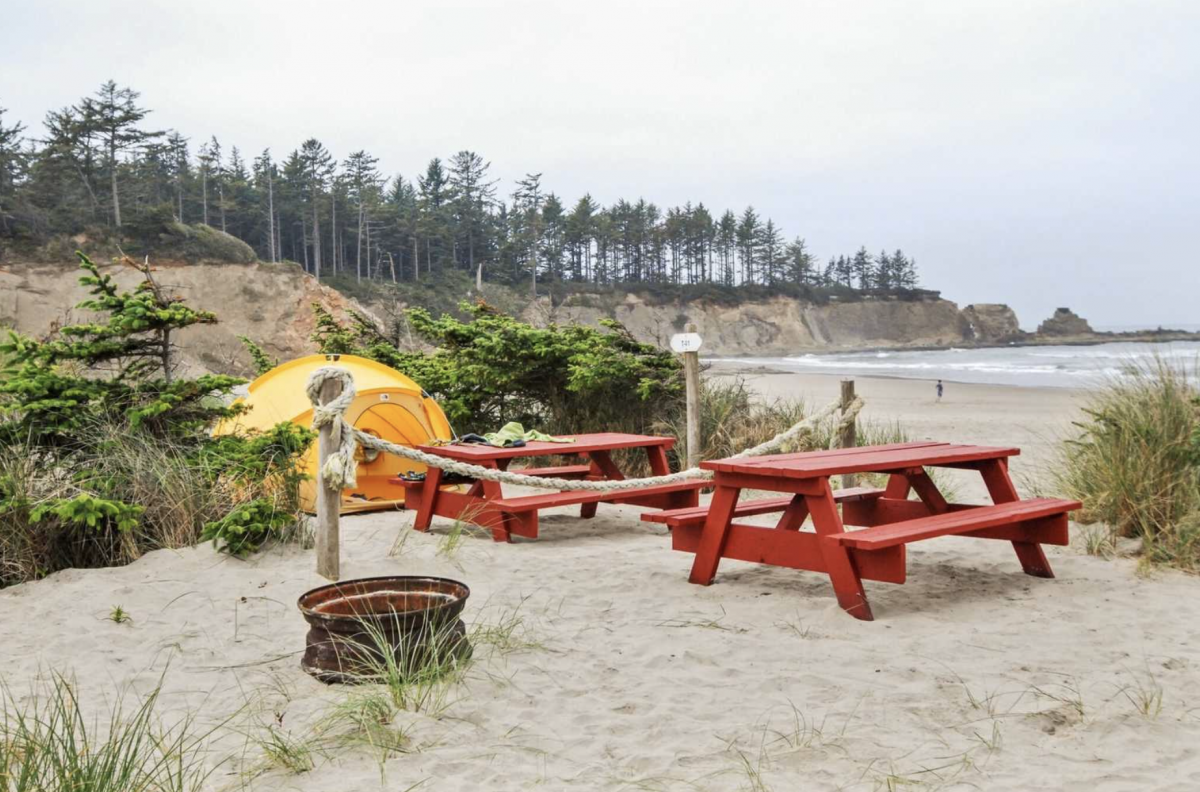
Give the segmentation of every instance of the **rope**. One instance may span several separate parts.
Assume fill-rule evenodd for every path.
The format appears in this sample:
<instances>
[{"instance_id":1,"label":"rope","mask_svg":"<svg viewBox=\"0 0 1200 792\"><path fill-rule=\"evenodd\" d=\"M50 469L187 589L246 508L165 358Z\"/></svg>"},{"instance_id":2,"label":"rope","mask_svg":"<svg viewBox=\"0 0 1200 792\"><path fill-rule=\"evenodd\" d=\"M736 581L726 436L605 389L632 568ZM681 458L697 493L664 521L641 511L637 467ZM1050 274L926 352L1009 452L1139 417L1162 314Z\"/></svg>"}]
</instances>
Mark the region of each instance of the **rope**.
<instances>
[{"instance_id":1,"label":"rope","mask_svg":"<svg viewBox=\"0 0 1200 792\"><path fill-rule=\"evenodd\" d=\"M313 405L313 430L330 425L333 448L321 470L322 479L332 490L356 486L356 444L469 478L545 489L598 491L605 492L672 484L689 480L713 478L713 472L693 467L673 474L636 479L593 481L530 476L472 464L389 442L356 429L345 423L343 416L357 394L351 373L342 368L327 366L314 371L308 381L306 391ZM759 456L778 450L795 438L810 433L824 420L839 411L839 403L834 402L763 443L738 453L732 459ZM854 421L863 405L862 399L857 396L839 416L834 436ZM319 404L319 394L324 384L330 381L341 381L342 393L327 404Z\"/></svg>"}]
</instances>

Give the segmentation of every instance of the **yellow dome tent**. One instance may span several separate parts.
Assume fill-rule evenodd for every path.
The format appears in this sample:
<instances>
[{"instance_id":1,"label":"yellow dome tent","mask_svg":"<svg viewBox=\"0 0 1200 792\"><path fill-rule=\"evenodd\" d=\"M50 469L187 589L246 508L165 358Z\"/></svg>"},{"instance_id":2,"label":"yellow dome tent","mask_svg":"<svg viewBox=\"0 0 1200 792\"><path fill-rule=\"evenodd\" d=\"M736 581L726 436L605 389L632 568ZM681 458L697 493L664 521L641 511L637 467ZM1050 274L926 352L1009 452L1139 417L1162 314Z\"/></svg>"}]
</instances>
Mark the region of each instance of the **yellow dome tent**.
<instances>
[{"instance_id":1,"label":"yellow dome tent","mask_svg":"<svg viewBox=\"0 0 1200 792\"><path fill-rule=\"evenodd\" d=\"M289 421L305 427L311 427L313 409L306 393L306 384L312 371L322 366L335 365L348 370L354 378L357 394L344 418L358 429L397 444L412 446L426 443L434 439L452 440L452 430L441 408L410 378L378 362L351 355L312 355L285 363L260 376L249 385L249 395L234 402L251 407L246 413L218 426L214 433L224 434L248 430L265 430L280 422ZM394 508L404 501L404 488L388 481L406 471L425 472L425 466L391 455L359 448L357 486L343 491L342 513ZM316 489L317 449L315 441L302 462L302 469L311 479L301 485L301 506L311 514L315 507Z\"/></svg>"}]
</instances>

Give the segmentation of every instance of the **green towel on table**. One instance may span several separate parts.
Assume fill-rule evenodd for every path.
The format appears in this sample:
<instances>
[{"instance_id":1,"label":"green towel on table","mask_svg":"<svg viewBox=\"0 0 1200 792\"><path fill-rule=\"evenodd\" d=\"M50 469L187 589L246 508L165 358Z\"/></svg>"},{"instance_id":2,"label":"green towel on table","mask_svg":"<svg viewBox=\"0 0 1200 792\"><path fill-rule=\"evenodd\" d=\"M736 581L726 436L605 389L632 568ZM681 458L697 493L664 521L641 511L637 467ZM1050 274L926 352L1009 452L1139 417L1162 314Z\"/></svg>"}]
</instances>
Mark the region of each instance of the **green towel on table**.
<instances>
[{"instance_id":1,"label":"green towel on table","mask_svg":"<svg viewBox=\"0 0 1200 792\"><path fill-rule=\"evenodd\" d=\"M559 438L534 430L526 431L520 422L509 422L496 432L489 433L482 435L494 446L503 447L512 444L517 441L539 441L559 443L569 443L574 442L574 438Z\"/></svg>"}]
</instances>

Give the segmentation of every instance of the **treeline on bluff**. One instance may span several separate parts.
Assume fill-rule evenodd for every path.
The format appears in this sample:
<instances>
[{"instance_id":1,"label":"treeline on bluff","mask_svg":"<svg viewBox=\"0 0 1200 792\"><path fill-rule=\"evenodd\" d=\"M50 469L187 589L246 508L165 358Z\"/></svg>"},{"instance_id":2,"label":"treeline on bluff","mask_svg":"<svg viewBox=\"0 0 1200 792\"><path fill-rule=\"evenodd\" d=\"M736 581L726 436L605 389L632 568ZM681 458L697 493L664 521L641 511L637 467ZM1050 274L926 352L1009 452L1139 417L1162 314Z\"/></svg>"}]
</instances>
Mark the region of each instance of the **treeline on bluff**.
<instances>
[{"instance_id":1,"label":"treeline on bluff","mask_svg":"<svg viewBox=\"0 0 1200 792\"><path fill-rule=\"evenodd\" d=\"M871 255L866 248L820 262L800 236L788 241L777 223L751 209L716 214L700 202L664 210L647 200L620 200L606 208L586 194L570 206L543 185L540 172L525 175L510 195L501 195L487 161L473 151L461 151L446 160L433 159L417 177L385 176L376 157L359 150L338 161L319 140L311 138L278 162L268 148L249 161L235 145L227 148L214 137L197 146L180 132L154 129L136 91L106 82L94 96L46 115L41 136L19 123L7 123L0 107L0 243L35 257L62 261L77 245L68 238L85 233L93 249L103 241L123 244L123 251L186 259L294 261L319 278L415 282L450 273L512 285L554 282L581 289L615 286L764 290L815 295L838 293L850 297L869 291L914 296L918 279L914 260L899 250Z\"/></svg>"}]
</instances>

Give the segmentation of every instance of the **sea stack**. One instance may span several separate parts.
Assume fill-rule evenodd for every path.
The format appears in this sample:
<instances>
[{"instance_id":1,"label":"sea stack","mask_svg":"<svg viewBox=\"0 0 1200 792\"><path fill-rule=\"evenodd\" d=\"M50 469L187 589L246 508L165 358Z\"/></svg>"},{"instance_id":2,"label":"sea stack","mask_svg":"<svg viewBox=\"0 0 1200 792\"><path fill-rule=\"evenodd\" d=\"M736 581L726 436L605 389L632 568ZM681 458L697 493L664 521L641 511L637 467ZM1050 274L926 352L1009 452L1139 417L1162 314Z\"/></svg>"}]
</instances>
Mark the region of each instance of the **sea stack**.
<instances>
[{"instance_id":1,"label":"sea stack","mask_svg":"<svg viewBox=\"0 0 1200 792\"><path fill-rule=\"evenodd\" d=\"M1071 336L1091 334L1093 331L1088 322L1074 313L1070 308L1061 307L1056 309L1054 315L1040 324L1037 332L1044 335Z\"/></svg>"}]
</instances>

